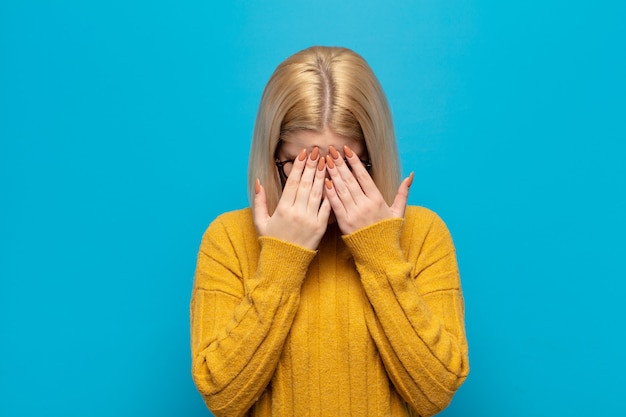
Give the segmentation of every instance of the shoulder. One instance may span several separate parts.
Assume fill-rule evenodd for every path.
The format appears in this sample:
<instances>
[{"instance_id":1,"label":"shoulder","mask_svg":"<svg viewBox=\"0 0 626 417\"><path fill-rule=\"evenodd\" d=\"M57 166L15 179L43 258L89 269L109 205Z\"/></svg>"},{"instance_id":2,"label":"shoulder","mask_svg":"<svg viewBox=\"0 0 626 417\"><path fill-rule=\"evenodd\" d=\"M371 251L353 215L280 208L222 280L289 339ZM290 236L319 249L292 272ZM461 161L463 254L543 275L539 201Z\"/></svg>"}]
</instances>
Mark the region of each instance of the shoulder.
<instances>
[{"instance_id":1,"label":"shoulder","mask_svg":"<svg viewBox=\"0 0 626 417\"><path fill-rule=\"evenodd\" d=\"M414 238L419 236L422 239L437 237L445 237L450 238L450 233L445 223L439 215L433 211L427 208L419 206L407 206L405 211L403 233L405 235L411 236Z\"/></svg>"},{"instance_id":2,"label":"shoulder","mask_svg":"<svg viewBox=\"0 0 626 417\"><path fill-rule=\"evenodd\" d=\"M218 216L210 223L203 236L203 242L213 239L226 239L231 241L235 241L256 236L256 230L253 221L252 212L250 208L244 208L223 213Z\"/></svg>"},{"instance_id":3,"label":"shoulder","mask_svg":"<svg viewBox=\"0 0 626 417\"><path fill-rule=\"evenodd\" d=\"M417 224L423 227L430 226L428 227L445 225L443 221L439 215L430 209L425 207L417 206L407 206L405 213L405 222L411 224Z\"/></svg>"},{"instance_id":4,"label":"shoulder","mask_svg":"<svg viewBox=\"0 0 626 417\"><path fill-rule=\"evenodd\" d=\"M253 223L252 210L248 207L223 213L216 217L212 223L217 223L225 225L242 225L250 223Z\"/></svg>"}]
</instances>

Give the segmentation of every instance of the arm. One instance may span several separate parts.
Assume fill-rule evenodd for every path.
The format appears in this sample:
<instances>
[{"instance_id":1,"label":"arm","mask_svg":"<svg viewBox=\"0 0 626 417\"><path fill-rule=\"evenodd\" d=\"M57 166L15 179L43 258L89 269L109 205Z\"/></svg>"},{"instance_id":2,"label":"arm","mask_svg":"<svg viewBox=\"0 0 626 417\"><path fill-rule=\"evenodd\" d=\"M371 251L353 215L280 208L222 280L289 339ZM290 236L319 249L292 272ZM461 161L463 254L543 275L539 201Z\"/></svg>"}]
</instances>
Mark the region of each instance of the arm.
<instances>
[{"instance_id":1,"label":"arm","mask_svg":"<svg viewBox=\"0 0 626 417\"><path fill-rule=\"evenodd\" d=\"M326 192L345 240L352 253L365 291L371 303L364 309L368 328L394 385L403 398L422 416L433 415L447 406L456 390L465 379L468 373L467 345L463 326L463 304L454 250L450 236L444 224L434 213L424 211L403 221L410 186L413 180L413 173L401 183L392 205L388 206L371 177L352 150L344 145L345 163L332 146L326 160L331 180L326 180ZM410 223L418 218L419 224Z\"/></svg>"},{"instance_id":2,"label":"arm","mask_svg":"<svg viewBox=\"0 0 626 417\"><path fill-rule=\"evenodd\" d=\"M244 232L245 224L233 222L231 229L238 229L240 233L231 236L220 222L214 222L205 235L200 250L191 307L192 327L192 363L194 380L209 408L218 416L232 416L243 415L261 394L273 375L299 304L301 286L318 244L326 229L331 204L321 199L326 166L319 156L319 149L315 148L309 156L304 148L296 159L276 209L270 216L267 208L264 189L257 179L254 203L254 228L248 223L249 229ZM250 259L252 253L258 253L259 247L245 244L259 234L260 252L257 259Z\"/></svg>"},{"instance_id":3,"label":"arm","mask_svg":"<svg viewBox=\"0 0 626 417\"><path fill-rule=\"evenodd\" d=\"M407 224L414 218L408 218L403 227L403 219L389 219L362 229L344 238L352 253L370 304L366 310L366 322L393 384L408 404L422 416L434 415L448 405L453 395L466 378L469 372L467 344L465 336L463 302L454 249L451 238L444 224L433 212L430 217L420 216L419 221L429 221L430 227Z\"/></svg>"},{"instance_id":4,"label":"arm","mask_svg":"<svg viewBox=\"0 0 626 417\"><path fill-rule=\"evenodd\" d=\"M256 237L252 227L246 244L242 237L230 236L222 223L218 220L211 225L204 236L199 253L191 304L192 373L194 381L207 405L216 416L242 416L261 394L272 377L298 305L301 284L315 252L277 239L265 237L259 238L260 250L250 247L250 238L256 246Z\"/></svg>"}]
</instances>

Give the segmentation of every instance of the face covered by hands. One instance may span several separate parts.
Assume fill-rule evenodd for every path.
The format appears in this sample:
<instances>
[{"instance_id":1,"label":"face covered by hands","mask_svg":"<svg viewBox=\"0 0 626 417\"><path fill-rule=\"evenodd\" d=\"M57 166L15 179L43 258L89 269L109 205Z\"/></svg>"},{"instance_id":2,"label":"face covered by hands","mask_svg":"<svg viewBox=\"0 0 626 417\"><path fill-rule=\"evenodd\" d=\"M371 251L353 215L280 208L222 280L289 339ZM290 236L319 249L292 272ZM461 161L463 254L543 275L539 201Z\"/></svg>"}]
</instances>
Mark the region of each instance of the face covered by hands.
<instances>
[{"instance_id":1,"label":"face covered by hands","mask_svg":"<svg viewBox=\"0 0 626 417\"><path fill-rule=\"evenodd\" d=\"M351 234L357 230L383 220L393 218L402 218L406 207L409 189L413 179L413 172L402 182L392 205L388 206L373 180L359 158L348 146L344 144L344 151L345 159L341 157L339 153L333 146L329 146L329 153L326 157L327 171L330 175L330 179L325 179L325 185L326 196L330 202L342 234Z\"/></svg>"},{"instance_id":2,"label":"face covered by hands","mask_svg":"<svg viewBox=\"0 0 626 417\"><path fill-rule=\"evenodd\" d=\"M265 191L257 179L256 185L254 222L260 236L270 236L316 250L325 232L332 209L342 234L348 234L382 220L403 217L407 201L409 188L413 179L413 173L401 183L392 205L389 207L363 164L368 155L363 143L338 135L326 129L324 132L301 131L293 133L283 140L277 152L277 158L287 178L278 205L270 217L267 209ZM340 146L344 153L344 157L337 151L336 146ZM307 152L312 143L312 151Z\"/></svg>"},{"instance_id":3,"label":"face covered by hands","mask_svg":"<svg viewBox=\"0 0 626 417\"><path fill-rule=\"evenodd\" d=\"M305 247L312 250L316 250L326 230L331 209L329 201L323 197L323 186L326 173L325 159L319 155L319 149L315 148L308 156L306 149L302 149L293 162L293 166L285 183L281 197L273 214L269 216L266 200L265 191L257 178L254 203L255 207L254 220L259 236L270 236Z\"/></svg>"}]
</instances>

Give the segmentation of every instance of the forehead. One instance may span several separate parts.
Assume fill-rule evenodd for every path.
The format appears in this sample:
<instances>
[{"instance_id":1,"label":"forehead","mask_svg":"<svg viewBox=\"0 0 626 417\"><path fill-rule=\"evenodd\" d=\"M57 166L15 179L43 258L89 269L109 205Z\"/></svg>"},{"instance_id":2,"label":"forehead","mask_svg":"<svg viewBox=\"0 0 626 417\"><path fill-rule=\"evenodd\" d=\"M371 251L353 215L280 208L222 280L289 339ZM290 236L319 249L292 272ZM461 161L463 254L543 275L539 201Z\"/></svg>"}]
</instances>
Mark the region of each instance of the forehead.
<instances>
[{"instance_id":1,"label":"forehead","mask_svg":"<svg viewBox=\"0 0 626 417\"><path fill-rule=\"evenodd\" d=\"M310 151L316 146L325 151L331 145L338 149L342 149L345 144L357 153L362 153L365 149L365 143L342 135L339 135L327 129L322 132L308 131L299 131L293 132L285 136L282 140L282 151L298 153L304 148Z\"/></svg>"}]
</instances>

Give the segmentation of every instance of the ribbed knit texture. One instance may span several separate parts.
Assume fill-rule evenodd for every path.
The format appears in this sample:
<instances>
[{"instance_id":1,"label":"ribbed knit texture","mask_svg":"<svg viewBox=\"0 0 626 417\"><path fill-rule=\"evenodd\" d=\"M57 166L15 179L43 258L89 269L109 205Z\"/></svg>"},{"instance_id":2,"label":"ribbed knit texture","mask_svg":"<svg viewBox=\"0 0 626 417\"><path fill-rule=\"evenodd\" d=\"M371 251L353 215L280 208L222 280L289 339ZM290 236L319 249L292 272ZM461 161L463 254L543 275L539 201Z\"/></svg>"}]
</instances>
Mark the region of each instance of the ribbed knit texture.
<instances>
[{"instance_id":1,"label":"ribbed knit texture","mask_svg":"<svg viewBox=\"0 0 626 417\"><path fill-rule=\"evenodd\" d=\"M383 221L342 237L336 225L330 225L316 252L273 238L257 237L250 208L227 213L215 219L204 235L199 253L191 304L192 370L194 380L207 405L216 416L402 416L412 415L430 416L444 409L469 372L462 297L453 243L445 225L435 213L423 208L409 206L404 218Z\"/></svg>"}]
</instances>

